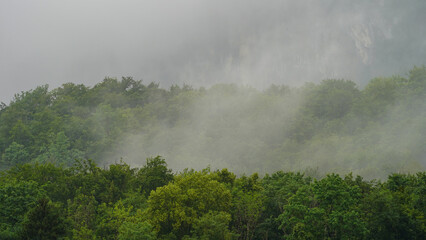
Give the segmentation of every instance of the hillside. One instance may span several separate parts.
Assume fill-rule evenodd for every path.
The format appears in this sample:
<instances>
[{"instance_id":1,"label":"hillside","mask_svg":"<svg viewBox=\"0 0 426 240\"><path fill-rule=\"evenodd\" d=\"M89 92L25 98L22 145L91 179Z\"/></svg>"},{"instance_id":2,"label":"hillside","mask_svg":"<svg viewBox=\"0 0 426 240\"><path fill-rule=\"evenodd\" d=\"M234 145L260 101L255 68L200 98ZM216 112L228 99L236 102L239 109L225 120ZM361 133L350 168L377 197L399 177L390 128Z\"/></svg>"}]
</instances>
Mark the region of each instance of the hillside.
<instances>
[{"instance_id":1,"label":"hillside","mask_svg":"<svg viewBox=\"0 0 426 240\"><path fill-rule=\"evenodd\" d=\"M359 89L353 81L332 79L323 81L319 84L307 84L299 88L273 85L262 91L247 87L219 83L207 89L194 89L188 85L174 86L167 90L154 83L146 85L127 76L120 80L108 78L92 87L70 83L49 91L47 84L19 94L7 105L3 103L0 113L0 147L1 165L3 169L22 163L53 163L70 167L76 159L93 159L100 167L122 160L138 168L148 156L163 155L173 169L180 170L187 168L201 169L209 165L214 168L227 168L237 173L270 172L280 169L287 171L307 171L318 177L330 172L359 174L369 179L382 178L393 172L415 172L426 168L426 70L425 66L413 68L406 77L395 76L373 78L364 89Z\"/></svg>"}]
</instances>

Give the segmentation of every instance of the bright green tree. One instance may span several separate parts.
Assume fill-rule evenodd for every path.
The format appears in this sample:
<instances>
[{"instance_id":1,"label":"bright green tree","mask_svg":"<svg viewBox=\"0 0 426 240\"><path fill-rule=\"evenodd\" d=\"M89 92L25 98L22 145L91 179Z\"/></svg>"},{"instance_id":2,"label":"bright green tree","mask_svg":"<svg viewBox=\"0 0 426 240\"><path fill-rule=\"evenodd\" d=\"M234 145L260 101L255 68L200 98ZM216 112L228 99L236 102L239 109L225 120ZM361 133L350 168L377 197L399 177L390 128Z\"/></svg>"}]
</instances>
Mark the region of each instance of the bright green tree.
<instances>
[{"instance_id":1,"label":"bright green tree","mask_svg":"<svg viewBox=\"0 0 426 240\"><path fill-rule=\"evenodd\" d=\"M236 239L238 235L233 233L229 230L229 225L232 219L230 214L225 212L216 212L210 211L197 219L196 219L193 225L193 230L191 231L193 240L194 239L211 240L215 239L220 240L227 240Z\"/></svg>"},{"instance_id":2,"label":"bright green tree","mask_svg":"<svg viewBox=\"0 0 426 240\"><path fill-rule=\"evenodd\" d=\"M98 211L97 218L97 224L96 234L98 238L105 239L117 239L119 233L119 229L122 224L130 217L131 208L126 208L123 204L121 200L113 205L103 203L98 206L97 213Z\"/></svg>"},{"instance_id":3,"label":"bright green tree","mask_svg":"<svg viewBox=\"0 0 426 240\"><path fill-rule=\"evenodd\" d=\"M119 229L118 239L121 240L137 240L141 239L146 240L153 240L157 239L156 237L156 233L153 228L151 224L146 221L140 221L136 222L130 221L127 221L123 222Z\"/></svg>"},{"instance_id":4,"label":"bright green tree","mask_svg":"<svg viewBox=\"0 0 426 240\"><path fill-rule=\"evenodd\" d=\"M231 193L224 185L215 180L213 175L203 172L194 172L181 175L176 177L175 181L157 189L151 193L148 202L148 206L147 213L151 222L160 235L172 234L180 239L185 235L190 235L193 225L198 218L210 211L221 211L228 212L231 202Z\"/></svg>"}]
</instances>

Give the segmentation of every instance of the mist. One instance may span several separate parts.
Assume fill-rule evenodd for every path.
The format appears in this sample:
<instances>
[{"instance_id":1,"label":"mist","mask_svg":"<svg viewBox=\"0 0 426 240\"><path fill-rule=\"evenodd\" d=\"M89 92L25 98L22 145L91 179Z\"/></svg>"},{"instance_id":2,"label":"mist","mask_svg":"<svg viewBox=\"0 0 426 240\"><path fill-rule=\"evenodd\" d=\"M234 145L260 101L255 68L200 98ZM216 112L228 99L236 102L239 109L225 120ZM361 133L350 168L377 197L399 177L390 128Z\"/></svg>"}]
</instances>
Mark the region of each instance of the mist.
<instances>
[{"instance_id":1,"label":"mist","mask_svg":"<svg viewBox=\"0 0 426 240\"><path fill-rule=\"evenodd\" d=\"M103 158L108 162L117 161L121 156L125 161L137 166L142 164L145 157L160 155L166 158L169 166L176 170L187 168L202 169L210 165L213 169L228 168L240 173L257 171L264 172L280 166L269 161L267 166L262 160L269 157L264 155L268 149L273 149L280 144L284 136L285 128L296 115L301 97L290 93L285 96L269 96L251 88L239 88L234 85L215 85L205 93L199 93L194 96L181 94L170 100L172 109L176 108L177 116L176 121L163 123L148 131L128 133L120 142L117 147L114 155L107 153Z\"/></svg>"},{"instance_id":2,"label":"mist","mask_svg":"<svg viewBox=\"0 0 426 240\"><path fill-rule=\"evenodd\" d=\"M6 103L12 99L14 93L34 88L39 85L48 84L54 88L66 82L83 83L91 86L107 77L132 76L145 82L155 82L166 88L174 84L187 84L197 87L208 87L218 83L232 83L264 89L273 83L300 87L306 82L316 82L328 78L341 78L353 80L363 87L372 77L406 73L415 64L420 65L425 63L426 49L426 31L424 27L426 6L425 1L336 1L332 0L312 1L209 1L184 0L179 2L145 0L141 1L14 1L0 0L0 77L1 81L0 100Z\"/></svg>"},{"instance_id":3,"label":"mist","mask_svg":"<svg viewBox=\"0 0 426 240\"><path fill-rule=\"evenodd\" d=\"M148 106L139 114L144 117L155 112L153 125L138 131L132 130L124 135L112 148L100 157L105 165L123 160L133 166L143 166L145 158L160 155L165 158L172 169L180 171L186 168L203 169L209 166L213 169L226 168L238 174L249 174L255 172L262 174L278 171L301 171L316 177L322 177L331 172L343 174L351 173L370 179L385 179L391 172L412 173L426 169L425 129L426 107L424 95L403 97L379 107L380 117L368 118L364 109L379 102L375 101L363 102L368 98L365 91L361 92L355 87L351 107L343 116L334 118L329 116L321 117L310 114L311 105L320 108L330 104L338 106L339 102L313 102L312 94L319 87L324 86L323 82L315 85L309 84L296 88L274 85L262 92L254 88L225 84L215 85L206 90L189 90L167 100L165 109L158 108L154 105ZM346 91L342 99L338 97L338 101L346 101L349 97ZM173 117L158 117L167 112Z\"/></svg>"},{"instance_id":4,"label":"mist","mask_svg":"<svg viewBox=\"0 0 426 240\"><path fill-rule=\"evenodd\" d=\"M121 158L134 166L143 166L146 157L160 155L165 157L170 167L176 170L187 168L227 168L240 174L254 172L265 173L280 170L310 171L317 176L331 171L339 173L351 172L372 178L382 178L395 171L412 172L426 167L424 121L425 105L422 97L408 102L400 99L384 110L383 119L372 123L366 122L354 111L340 121L331 120L320 126L308 125L322 123L303 112L310 98L308 89L314 88L325 79L347 79L356 83L355 93L361 95L364 87L375 77L406 76L413 66L426 64L426 3L420 0L402 1L393 0L359 1L312 0L308 1L205 1L187 0L170 2L161 0L129 1L12 1L0 0L0 101L7 102L13 99L14 94L46 84L55 89L68 82L94 87L106 77L132 76L145 84L156 83L164 90L176 86L192 86L191 92L163 99L161 104L151 104L135 110L134 116L152 114L152 122L141 128L127 129L106 152L96 155L100 164L116 162ZM93 110L89 118L96 123L95 130L101 132L111 127L96 121L115 110L103 103ZM309 140L297 142L300 136ZM168 114L163 120L161 110ZM349 132L362 126L362 130ZM307 137L302 134L314 134Z\"/></svg>"}]
</instances>

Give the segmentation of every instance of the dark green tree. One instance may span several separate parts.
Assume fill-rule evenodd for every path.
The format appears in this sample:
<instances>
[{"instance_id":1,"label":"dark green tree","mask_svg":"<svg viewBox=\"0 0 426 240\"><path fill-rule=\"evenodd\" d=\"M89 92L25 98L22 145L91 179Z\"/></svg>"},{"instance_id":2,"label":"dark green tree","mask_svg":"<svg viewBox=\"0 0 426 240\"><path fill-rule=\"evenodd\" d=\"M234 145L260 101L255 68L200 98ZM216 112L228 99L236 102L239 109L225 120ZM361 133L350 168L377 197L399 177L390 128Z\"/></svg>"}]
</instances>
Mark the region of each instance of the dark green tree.
<instances>
[{"instance_id":1,"label":"dark green tree","mask_svg":"<svg viewBox=\"0 0 426 240\"><path fill-rule=\"evenodd\" d=\"M24 217L27 211L36 205L38 198L42 198L46 196L46 192L34 181L18 181L14 179L3 179L0 182L0 239L16 239L17 235L21 228Z\"/></svg>"},{"instance_id":2,"label":"dark green tree","mask_svg":"<svg viewBox=\"0 0 426 240\"><path fill-rule=\"evenodd\" d=\"M309 94L306 100L306 110L313 115L318 118L332 120L330 119L341 118L351 111L352 106L359 96L360 93L356 86L355 82L344 80L340 80L331 79L327 80L323 80L320 85L316 86Z\"/></svg>"},{"instance_id":3,"label":"dark green tree","mask_svg":"<svg viewBox=\"0 0 426 240\"><path fill-rule=\"evenodd\" d=\"M255 173L249 177L243 176L235 181L235 184L232 190L233 199L232 197L232 207L231 211L233 216L232 222L235 232L239 234L239 239L244 239L249 240L254 238L256 229L260 222L260 218L262 213L264 209L264 196L262 193L262 187L257 173Z\"/></svg>"},{"instance_id":4,"label":"dark green tree","mask_svg":"<svg viewBox=\"0 0 426 240\"><path fill-rule=\"evenodd\" d=\"M166 161L161 156L157 156L154 158L148 158L146 161L146 165L139 170L137 174L137 183L143 193L144 192L147 196L154 190L158 187L164 186L168 183L173 179L173 175L171 169L168 169Z\"/></svg>"},{"instance_id":5,"label":"dark green tree","mask_svg":"<svg viewBox=\"0 0 426 240\"><path fill-rule=\"evenodd\" d=\"M66 231L66 227L63 219L57 208L46 198L40 199L35 207L29 210L23 223L23 229L21 235L22 239L40 240L57 239L65 235Z\"/></svg>"}]
</instances>

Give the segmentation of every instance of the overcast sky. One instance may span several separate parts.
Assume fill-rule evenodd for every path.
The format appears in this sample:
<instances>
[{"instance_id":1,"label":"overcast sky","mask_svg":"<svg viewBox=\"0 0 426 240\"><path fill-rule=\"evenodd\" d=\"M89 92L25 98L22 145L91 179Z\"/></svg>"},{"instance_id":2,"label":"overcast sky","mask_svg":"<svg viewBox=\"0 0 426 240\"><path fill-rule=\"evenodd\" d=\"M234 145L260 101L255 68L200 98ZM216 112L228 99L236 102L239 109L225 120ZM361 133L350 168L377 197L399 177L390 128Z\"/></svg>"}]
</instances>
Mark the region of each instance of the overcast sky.
<instances>
[{"instance_id":1,"label":"overcast sky","mask_svg":"<svg viewBox=\"0 0 426 240\"><path fill-rule=\"evenodd\" d=\"M175 84L187 83L197 87L222 82L230 82L262 88L267 87L272 83L298 86L308 81L317 82L325 78L343 78L352 80L363 86L371 77L406 73L412 66L426 64L426 0L392 0L344 1L328 0L292 1L208 0L140 0L136 1L122 0L111 1L105 0L0 0L0 101L9 103L14 94L44 84L49 84L51 89L67 82L84 83L91 86L101 81L106 76L114 77L131 76L146 83L154 81L165 87Z\"/></svg>"}]
</instances>

